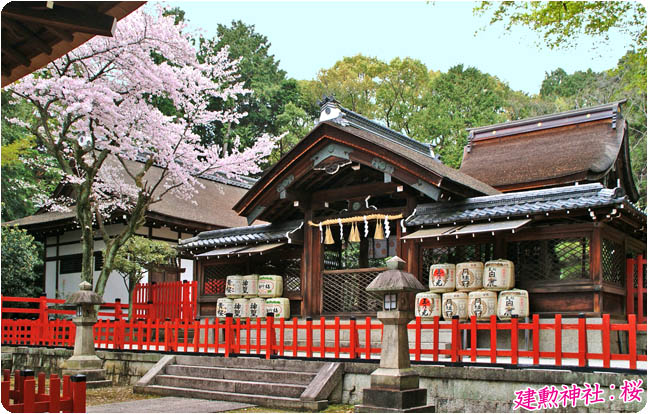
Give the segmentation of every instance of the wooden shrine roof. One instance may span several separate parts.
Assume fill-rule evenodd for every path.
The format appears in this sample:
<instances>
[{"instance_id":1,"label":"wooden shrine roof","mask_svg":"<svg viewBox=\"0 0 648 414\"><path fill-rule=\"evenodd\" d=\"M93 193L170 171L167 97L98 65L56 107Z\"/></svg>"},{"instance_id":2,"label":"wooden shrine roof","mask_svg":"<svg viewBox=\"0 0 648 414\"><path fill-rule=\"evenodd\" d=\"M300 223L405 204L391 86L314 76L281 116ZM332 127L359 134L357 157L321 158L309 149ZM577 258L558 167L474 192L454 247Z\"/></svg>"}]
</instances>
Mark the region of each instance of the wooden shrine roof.
<instances>
[{"instance_id":1,"label":"wooden shrine roof","mask_svg":"<svg viewBox=\"0 0 648 414\"><path fill-rule=\"evenodd\" d=\"M622 101L609 104L478 128L469 129L469 143L465 150L460 171L484 182L502 191L512 191L602 180L618 163L621 184L632 201L637 201L638 195L630 168L627 123L621 116L620 109Z\"/></svg>"},{"instance_id":2,"label":"wooden shrine roof","mask_svg":"<svg viewBox=\"0 0 648 414\"><path fill-rule=\"evenodd\" d=\"M536 190L514 192L491 196L474 197L456 202L418 205L415 212L406 222L406 226L431 226L458 225L495 220L511 220L522 218L546 217L557 214L573 217L584 216L588 219L610 219L623 215L634 224L634 229L642 229L645 233L646 214L631 203L622 188L609 189L598 183Z\"/></svg>"},{"instance_id":3,"label":"wooden shrine roof","mask_svg":"<svg viewBox=\"0 0 648 414\"><path fill-rule=\"evenodd\" d=\"M13 1L4 5L1 15L2 39L2 83L3 87L44 66L84 43L96 35L109 36L113 35L116 22L146 3L142 1L129 1L115 2L99 1L95 2L59 1L50 2L42 1Z\"/></svg>"}]
</instances>

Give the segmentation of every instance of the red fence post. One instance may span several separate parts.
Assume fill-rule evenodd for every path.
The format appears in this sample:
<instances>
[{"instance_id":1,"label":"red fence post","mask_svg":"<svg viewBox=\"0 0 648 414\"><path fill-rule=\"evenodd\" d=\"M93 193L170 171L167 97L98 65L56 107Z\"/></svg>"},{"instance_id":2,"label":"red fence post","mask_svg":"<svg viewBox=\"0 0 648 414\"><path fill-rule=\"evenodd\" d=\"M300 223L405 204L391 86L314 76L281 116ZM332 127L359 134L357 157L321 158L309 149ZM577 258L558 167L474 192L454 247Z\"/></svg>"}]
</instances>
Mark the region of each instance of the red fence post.
<instances>
[{"instance_id":1,"label":"red fence post","mask_svg":"<svg viewBox=\"0 0 648 414\"><path fill-rule=\"evenodd\" d=\"M626 314L635 314L635 305L634 301L636 289L634 285L634 276L635 266L637 266L637 272L640 267L637 259L633 258L627 258L626 261Z\"/></svg>"},{"instance_id":2,"label":"red fence post","mask_svg":"<svg viewBox=\"0 0 648 414\"><path fill-rule=\"evenodd\" d=\"M458 362L458 353L460 345L459 323L459 319L458 315L453 315L451 323L451 362Z\"/></svg>"},{"instance_id":3,"label":"red fence post","mask_svg":"<svg viewBox=\"0 0 648 414\"><path fill-rule=\"evenodd\" d=\"M270 359L273 353L274 331L274 313L268 313L266 320L266 359Z\"/></svg>"},{"instance_id":4,"label":"red fence post","mask_svg":"<svg viewBox=\"0 0 648 414\"><path fill-rule=\"evenodd\" d=\"M325 358L326 346L326 330L325 317L321 317L320 320L320 343L321 347L320 350L320 354L321 358Z\"/></svg>"},{"instance_id":5,"label":"red fence post","mask_svg":"<svg viewBox=\"0 0 648 414\"><path fill-rule=\"evenodd\" d=\"M354 360L357 356L356 351L357 344L356 343L356 321L355 317L351 317L349 323L349 358Z\"/></svg>"},{"instance_id":6,"label":"red fence post","mask_svg":"<svg viewBox=\"0 0 648 414\"><path fill-rule=\"evenodd\" d=\"M85 413L86 409L86 375L76 375L71 378L72 386L72 412L77 413Z\"/></svg>"},{"instance_id":7,"label":"red fence post","mask_svg":"<svg viewBox=\"0 0 648 414\"><path fill-rule=\"evenodd\" d=\"M580 313L578 317L578 354L579 366L587 366L587 351L588 353L587 344L587 340L586 321L584 313Z\"/></svg>"},{"instance_id":8,"label":"red fence post","mask_svg":"<svg viewBox=\"0 0 648 414\"><path fill-rule=\"evenodd\" d=\"M365 357L366 355L366 359L371 359L371 317L366 316L365 320L365 324L366 328L365 334L366 352Z\"/></svg>"},{"instance_id":9,"label":"red fence post","mask_svg":"<svg viewBox=\"0 0 648 414\"><path fill-rule=\"evenodd\" d=\"M309 358L313 357L312 356L313 337L312 324L312 318L307 316L306 321L306 356Z\"/></svg>"},{"instance_id":10,"label":"red fence post","mask_svg":"<svg viewBox=\"0 0 648 414\"><path fill-rule=\"evenodd\" d=\"M534 366L539 364L540 351L540 347L539 342L540 338L539 315L534 313L532 317L533 331L532 346L533 362Z\"/></svg>"},{"instance_id":11,"label":"red fence post","mask_svg":"<svg viewBox=\"0 0 648 414\"><path fill-rule=\"evenodd\" d=\"M497 324L496 315L491 315L489 323L490 339L490 359L491 363L496 363L497 359Z\"/></svg>"},{"instance_id":12,"label":"red fence post","mask_svg":"<svg viewBox=\"0 0 648 414\"><path fill-rule=\"evenodd\" d=\"M46 394L45 393L45 373L41 371L38 375L37 390L37 394L42 395Z\"/></svg>"},{"instance_id":13,"label":"red fence post","mask_svg":"<svg viewBox=\"0 0 648 414\"><path fill-rule=\"evenodd\" d=\"M439 341L440 333L439 316L434 316L433 319L433 361L438 361L439 351Z\"/></svg>"},{"instance_id":14,"label":"red fence post","mask_svg":"<svg viewBox=\"0 0 648 414\"><path fill-rule=\"evenodd\" d=\"M476 362L477 358L477 325L476 316L472 315L470 318L471 345L471 360L472 362Z\"/></svg>"},{"instance_id":15,"label":"red fence post","mask_svg":"<svg viewBox=\"0 0 648 414\"><path fill-rule=\"evenodd\" d=\"M415 320L414 331L415 329L415 342L414 357L416 361L420 361L421 357L421 350L422 334L421 317L417 316Z\"/></svg>"},{"instance_id":16,"label":"red fence post","mask_svg":"<svg viewBox=\"0 0 648 414\"><path fill-rule=\"evenodd\" d=\"M554 340L555 345L554 349L555 365L560 367L562 364L562 314L556 314L554 320L554 333L555 331Z\"/></svg>"},{"instance_id":17,"label":"red fence post","mask_svg":"<svg viewBox=\"0 0 648 414\"><path fill-rule=\"evenodd\" d=\"M49 392L49 396L50 400L49 405L49 412L54 413L58 413L60 410L60 380L56 374L52 374L50 377Z\"/></svg>"},{"instance_id":18,"label":"red fence post","mask_svg":"<svg viewBox=\"0 0 648 414\"><path fill-rule=\"evenodd\" d=\"M10 395L10 381L8 380L3 380L1 383L1 388L0 392L1 396L1 402L3 407L8 410L8 409L10 402L9 393Z\"/></svg>"},{"instance_id":19,"label":"red fence post","mask_svg":"<svg viewBox=\"0 0 648 414\"><path fill-rule=\"evenodd\" d=\"M298 353L298 319L295 317L293 317L292 327L293 329L292 343L292 347L293 357L296 357Z\"/></svg>"},{"instance_id":20,"label":"red fence post","mask_svg":"<svg viewBox=\"0 0 648 414\"><path fill-rule=\"evenodd\" d=\"M231 351L232 339L232 321L233 313L227 313L225 320L225 357L229 357ZM257 343L259 342L259 338L257 335Z\"/></svg>"},{"instance_id":21,"label":"red fence post","mask_svg":"<svg viewBox=\"0 0 648 414\"><path fill-rule=\"evenodd\" d=\"M511 322L511 328L510 332L511 336L511 364L516 365L518 362L518 353L519 349L518 342L518 315L512 315Z\"/></svg>"},{"instance_id":22,"label":"red fence post","mask_svg":"<svg viewBox=\"0 0 648 414\"><path fill-rule=\"evenodd\" d=\"M335 358L339 358L340 352L340 318L336 316L334 320L334 354Z\"/></svg>"},{"instance_id":23,"label":"red fence post","mask_svg":"<svg viewBox=\"0 0 648 414\"><path fill-rule=\"evenodd\" d=\"M115 299L114 308L114 319L117 320L121 320L122 318L122 305L120 297Z\"/></svg>"},{"instance_id":24,"label":"red fence post","mask_svg":"<svg viewBox=\"0 0 648 414\"><path fill-rule=\"evenodd\" d=\"M25 375L23 385L23 412L28 413L35 412L35 382L33 376L33 370L30 377Z\"/></svg>"},{"instance_id":25,"label":"red fence post","mask_svg":"<svg viewBox=\"0 0 648 414\"><path fill-rule=\"evenodd\" d=\"M604 314L602 318L602 341L603 361L603 365L606 369L610 367L610 314Z\"/></svg>"},{"instance_id":26,"label":"red fence post","mask_svg":"<svg viewBox=\"0 0 648 414\"><path fill-rule=\"evenodd\" d=\"M629 358L629 369L636 369L637 365L637 357L636 334L636 330L637 326L636 315L632 314L628 316L628 336Z\"/></svg>"},{"instance_id":27,"label":"red fence post","mask_svg":"<svg viewBox=\"0 0 648 414\"><path fill-rule=\"evenodd\" d=\"M638 319L640 323L646 323L646 311L645 307L644 296L646 294L646 290L643 285L644 281L644 269L646 265L646 261L643 255L639 254L637 257L637 290L638 294L637 303L637 308Z\"/></svg>"}]
</instances>

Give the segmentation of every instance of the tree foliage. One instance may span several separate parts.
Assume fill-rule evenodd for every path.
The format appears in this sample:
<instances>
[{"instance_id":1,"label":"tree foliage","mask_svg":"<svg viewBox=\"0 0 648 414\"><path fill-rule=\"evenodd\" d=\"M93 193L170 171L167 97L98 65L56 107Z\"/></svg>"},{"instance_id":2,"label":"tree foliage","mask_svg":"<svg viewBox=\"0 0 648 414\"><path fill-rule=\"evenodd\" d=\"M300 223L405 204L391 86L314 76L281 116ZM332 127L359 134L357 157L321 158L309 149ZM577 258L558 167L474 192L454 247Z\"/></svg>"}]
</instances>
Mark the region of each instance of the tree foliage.
<instances>
[{"instance_id":1,"label":"tree foliage","mask_svg":"<svg viewBox=\"0 0 648 414\"><path fill-rule=\"evenodd\" d=\"M148 271L155 268L156 266L169 264L171 260L177 256L177 251L166 242L158 241L139 236L133 236L119 248L114 260L114 270L120 274L128 291L129 297L129 320L132 316L133 295L136 284L140 282Z\"/></svg>"},{"instance_id":2,"label":"tree foliage","mask_svg":"<svg viewBox=\"0 0 648 414\"><path fill-rule=\"evenodd\" d=\"M575 46L579 36L583 34L600 38L607 41L612 30L617 30L625 34L630 40L628 46L646 50L646 9L640 1L567 1L527 2L509 1L497 2L483 1L473 10L477 14L482 15L489 14L491 18L490 23L504 22L507 30L517 25L526 26L538 32L542 35L545 44L551 48Z\"/></svg>"},{"instance_id":3,"label":"tree foliage","mask_svg":"<svg viewBox=\"0 0 648 414\"><path fill-rule=\"evenodd\" d=\"M40 277L36 270L37 268L42 266L42 247L25 230L14 227L10 227L3 226L1 230L1 259L2 263L1 272L1 284L2 294L6 296L29 297L37 297L43 292L39 285Z\"/></svg>"}]
</instances>

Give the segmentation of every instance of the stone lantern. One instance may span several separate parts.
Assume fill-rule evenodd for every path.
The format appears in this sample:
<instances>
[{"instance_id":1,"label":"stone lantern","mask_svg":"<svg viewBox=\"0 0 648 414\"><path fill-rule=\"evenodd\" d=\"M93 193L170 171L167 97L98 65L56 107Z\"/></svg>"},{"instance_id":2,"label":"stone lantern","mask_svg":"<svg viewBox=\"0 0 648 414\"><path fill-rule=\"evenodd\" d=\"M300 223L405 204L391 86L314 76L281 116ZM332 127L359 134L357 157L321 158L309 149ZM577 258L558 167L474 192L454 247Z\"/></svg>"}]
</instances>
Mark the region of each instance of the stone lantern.
<instances>
[{"instance_id":1,"label":"stone lantern","mask_svg":"<svg viewBox=\"0 0 648 414\"><path fill-rule=\"evenodd\" d=\"M106 372L102 367L102 361L96 356L94 345L94 334L93 329L94 325L97 321L95 306L103 303L102 297L93 291L90 283L84 281L79 284L80 290L70 295L64 304L70 306L74 305L76 308L76 314L73 321L76 326L75 343L73 356L63 363L63 375L76 375L81 374L86 375L88 380L87 385L88 388L111 385L111 381L105 379Z\"/></svg>"},{"instance_id":2,"label":"stone lantern","mask_svg":"<svg viewBox=\"0 0 648 414\"><path fill-rule=\"evenodd\" d=\"M425 287L410 273L403 271L405 262L398 257L394 257L387 262L388 270L379 274L365 289L369 292L377 293L383 295L383 311L378 312L377 317L383 324L383 332L380 363L379 367L371 375L371 388L363 389L363 403L356 406L356 412L434 412L434 406L427 406L427 390L419 387L419 376L410 364L407 324L414 319L414 296L416 292L425 291Z\"/></svg>"}]
</instances>

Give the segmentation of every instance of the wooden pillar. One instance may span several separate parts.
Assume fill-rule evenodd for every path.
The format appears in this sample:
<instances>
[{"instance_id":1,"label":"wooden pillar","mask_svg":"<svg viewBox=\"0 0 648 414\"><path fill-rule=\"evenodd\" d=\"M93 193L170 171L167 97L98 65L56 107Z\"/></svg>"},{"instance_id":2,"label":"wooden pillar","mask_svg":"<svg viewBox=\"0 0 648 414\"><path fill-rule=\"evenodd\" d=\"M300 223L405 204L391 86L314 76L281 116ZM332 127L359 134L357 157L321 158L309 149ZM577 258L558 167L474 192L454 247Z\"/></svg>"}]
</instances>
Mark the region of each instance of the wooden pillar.
<instances>
[{"instance_id":1,"label":"wooden pillar","mask_svg":"<svg viewBox=\"0 0 648 414\"><path fill-rule=\"evenodd\" d=\"M397 232L400 243L402 258L406 261L406 271L413 274L420 282L421 279L419 257L420 244L416 240L412 239L407 241L400 240L401 234L400 223L399 223ZM416 207L416 197L412 195L407 197L406 207L403 215L406 218L411 215ZM416 231L413 229L408 229L408 231Z\"/></svg>"},{"instance_id":2,"label":"wooden pillar","mask_svg":"<svg viewBox=\"0 0 648 414\"><path fill-rule=\"evenodd\" d=\"M315 316L321 314L321 273L323 269L323 253L319 235L319 229L308 224L313 218L313 210L311 209L310 202L305 203L304 224L304 248L302 256L302 272L301 276L303 301L302 302L302 316Z\"/></svg>"},{"instance_id":3,"label":"wooden pillar","mask_svg":"<svg viewBox=\"0 0 648 414\"><path fill-rule=\"evenodd\" d=\"M602 259L602 248L601 229L599 223L595 223L590 243L590 276L595 286L602 287L603 280ZM595 292L593 300L593 312L600 313L602 309L602 296L599 292Z\"/></svg>"},{"instance_id":4,"label":"wooden pillar","mask_svg":"<svg viewBox=\"0 0 648 414\"><path fill-rule=\"evenodd\" d=\"M304 238L301 262L301 292L302 296L301 309L301 313L302 317L310 315L311 297L311 280L309 276L311 257L311 248L314 228L307 223L312 219L312 211L309 206L304 205L305 209L304 214Z\"/></svg>"},{"instance_id":5,"label":"wooden pillar","mask_svg":"<svg viewBox=\"0 0 648 414\"><path fill-rule=\"evenodd\" d=\"M361 268L365 268L369 267L368 256L368 250L369 246L368 239L363 237L361 237L359 248L360 249L359 254L359 267Z\"/></svg>"}]
</instances>

